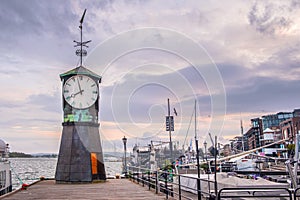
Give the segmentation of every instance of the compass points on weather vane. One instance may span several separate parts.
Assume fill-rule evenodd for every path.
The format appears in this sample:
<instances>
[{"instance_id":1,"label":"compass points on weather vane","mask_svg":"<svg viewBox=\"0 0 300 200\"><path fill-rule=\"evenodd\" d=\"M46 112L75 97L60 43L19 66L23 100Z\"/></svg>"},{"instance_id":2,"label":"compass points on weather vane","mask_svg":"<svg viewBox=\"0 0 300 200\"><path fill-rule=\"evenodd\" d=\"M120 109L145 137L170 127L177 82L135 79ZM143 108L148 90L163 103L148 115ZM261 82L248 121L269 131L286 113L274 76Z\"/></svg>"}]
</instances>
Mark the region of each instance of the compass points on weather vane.
<instances>
[{"instance_id":1,"label":"compass points on weather vane","mask_svg":"<svg viewBox=\"0 0 300 200\"><path fill-rule=\"evenodd\" d=\"M91 42L91 40L85 41L83 43L82 38L82 26L84 18L86 11L86 9L85 9L80 21L80 26L79 24L80 32L80 42L79 42L75 40L72 42L77 43L73 46L76 47L80 47L80 49L76 49L75 54L76 52L76 55L80 57L80 66L82 66L82 57L87 56L87 51L82 47L88 48L87 44Z\"/></svg>"}]
</instances>

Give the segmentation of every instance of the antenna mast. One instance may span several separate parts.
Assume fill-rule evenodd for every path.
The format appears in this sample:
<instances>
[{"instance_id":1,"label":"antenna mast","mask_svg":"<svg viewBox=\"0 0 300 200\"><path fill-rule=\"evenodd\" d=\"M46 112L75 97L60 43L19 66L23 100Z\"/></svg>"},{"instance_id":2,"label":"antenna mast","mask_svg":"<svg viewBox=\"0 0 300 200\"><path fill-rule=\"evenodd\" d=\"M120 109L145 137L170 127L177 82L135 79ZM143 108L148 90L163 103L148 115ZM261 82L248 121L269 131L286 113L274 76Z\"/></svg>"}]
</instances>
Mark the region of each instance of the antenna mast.
<instances>
[{"instance_id":1,"label":"antenna mast","mask_svg":"<svg viewBox=\"0 0 300 200\"><path fill-rule=\"evenodd\" d=\"M91 42L91 40L83 42L82 39L82 26L86 11L86 9L85 9L80 21L80 26L79 24L80 32L80 42L74 40L73 42L74 42L77 44L73 47L76 47L81 46L79 47L81 48L76 50L76 55L79 56L80 56L80 66L82 66L82 57L87 55L87 51L84 49L82 48L84 47L88 48L87 44L90 42Z\"/></svg>"}]
</instances>

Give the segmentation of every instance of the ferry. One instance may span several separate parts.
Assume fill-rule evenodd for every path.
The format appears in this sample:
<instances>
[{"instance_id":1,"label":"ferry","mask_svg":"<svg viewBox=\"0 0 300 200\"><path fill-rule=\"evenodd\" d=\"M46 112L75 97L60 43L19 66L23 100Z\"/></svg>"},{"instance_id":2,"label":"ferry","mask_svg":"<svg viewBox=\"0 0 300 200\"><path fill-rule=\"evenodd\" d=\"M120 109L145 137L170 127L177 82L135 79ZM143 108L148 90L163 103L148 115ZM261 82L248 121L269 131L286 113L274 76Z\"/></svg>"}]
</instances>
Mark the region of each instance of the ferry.
<instances>
[{"instance_id":1,"label":"ferry","mask_svg":"<svg viewBox=\"0 0 300 200\"><path fill-rule=\"evenodd\" d=\"M12 191L12 178L11 173L9 159L8 161L9 146L4 141L0 139L0 196L8 193Z\"/></svg>"}]
</instances>

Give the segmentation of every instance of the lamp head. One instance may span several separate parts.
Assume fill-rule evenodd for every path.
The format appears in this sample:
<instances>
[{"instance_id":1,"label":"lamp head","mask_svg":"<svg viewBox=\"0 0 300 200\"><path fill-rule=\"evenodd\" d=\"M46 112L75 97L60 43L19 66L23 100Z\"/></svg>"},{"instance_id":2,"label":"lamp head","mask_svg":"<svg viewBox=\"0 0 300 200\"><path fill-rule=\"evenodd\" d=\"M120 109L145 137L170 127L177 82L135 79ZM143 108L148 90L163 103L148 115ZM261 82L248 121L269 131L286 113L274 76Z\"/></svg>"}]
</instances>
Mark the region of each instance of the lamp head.
<instances>
[{"instance_id":1,"label":"lamp head","mask_svg":"<svg viewBox=\"0 0 300 200\"><path fill-rule=\"evenodd\" d=\"M124 146L127 142L127 138L124 136L122 139L122 140L124 144Z\"/></svg>"}]
</instances>

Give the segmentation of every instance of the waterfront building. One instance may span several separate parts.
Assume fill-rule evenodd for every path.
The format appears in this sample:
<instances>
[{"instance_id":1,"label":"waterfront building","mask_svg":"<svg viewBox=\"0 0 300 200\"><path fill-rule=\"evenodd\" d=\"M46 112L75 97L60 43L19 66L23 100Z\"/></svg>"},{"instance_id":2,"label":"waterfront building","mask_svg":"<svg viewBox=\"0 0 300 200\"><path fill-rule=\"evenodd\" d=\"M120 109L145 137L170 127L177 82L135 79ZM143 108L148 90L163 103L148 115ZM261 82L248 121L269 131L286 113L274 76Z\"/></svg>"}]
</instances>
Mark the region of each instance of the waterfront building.
<instances>
[{"instance_id":1,"label":"waterfront building","mask_svg":"<svg viewBox=\"0 0 300 200\"><path fill-rule=\"evenodd\" d=\"M300 109L294 109L293 113L293 117L300 117Z\"/></svg>"},{"instance_id":2,"label":"waterfront building","mask_svg":"<svg viewBox=\"0 0 300 200\"><path fill-rule=\"evenodd\" d=\"M242 138L244 137L240 136L238 136L234 137L231 141L230 139L231 143L231 149L235 152L233 153L238 153L242 151Z\"/></svg>"},{"instance_id":3,"label":"waterfront building","mask_svg":"<svg viewBox=\"0 0 300 200\"><path fill-rule=\"evenodd\" d=\"M295 134L300 130L300 109L294 109L293 112L279 112L275 114L264 115L260 119L259 117L251 119L251 128L247 132L243 134L243 138L239 136L235 137L231 142L231 148L234 150L242 150L242 140L244 140L244 149L245 151L257 148L270 143L271 141L275 142L281 139L289 139L292 144L295 138ZM282 149L280 147L280 152Z\"/></svg>"},{"instance_id":4,"label":"waterfront building","mask_svg":"<svg viewBox=\"0 0 300 200\"><path fill-rule=\"evenodd\" d=\"M156 167L162 168L167 164L169 164L170 157L169 158L170 153L169 144L168 142L161 142L160 140L160 144L153 144L154 141L151 141L151 144L143 146L139 145L136 144L133 148L133 154L130 158L130 165L138 167L147 168L158 168ZM173 154L176 159L177 159L183 156L184 154L181 150L177 149L175 145L173 147ZM193 150L185 152L187 153L186 159L189 160L189 161L196 157L194 156L196 155L194 150ZM174 144L176 143L175 141Z\"/></svg>"},{"instance_id":5,"label":"waterfront building","mask_svg":"<svg viewBox=\"0 0 300 200\"><path fill-rule=\"evenodd\" d=\"M262 146L270 144L278 141L282 139L282 137L280 129L273 130L273 129L268 128L263 131L263 134L261 138L261 142ZM270 146L267 148L263 148L262 151L265 155L280 156L282 151L286 151L285 150L280 144L275 144L271 146Z\"/></svg>"},{"instance_id":6,"label":"waterfront building","mask_svg":"<svg viewBox=\"0 0 300 200\"><path fill-rule=\"evenodd\" d=\"M260 143L259 136L259 132L256 131L258 130L253 127L252 127L244 134L247 135L248 140L247 138L246 142L248 147L248 151L249 150L256 148L260 146L259 143L260 145L259 141Z\"/></svg>"},{"instance_id":7,"label":"waterfront building","mask_svg":"<svg viewBox=\"0 0 300 200\"><path fill-rule=\"evenodd\" d=\"M274 129L279 128L279 123L283 121L293 117L293 113L291 112L280 112L276 114L273 114L262 116L262 124L263 130L267 129L268 128Z\"/></svg>"},{"instance_id":8,"label":"waterfront building","mask_svg":"<svg viewBox=\"0 0 300 200\"><path fill-rule=\"evenodd\" d=\"M261 146L261 142L260 139L262 135L262 120L259 118L254 118L252 119L251 120L251 125L252 125L250 129L244 134L245 138L245 143L248 145L244 145L247 147L247 150L250 150Z\"/></svg>"},{"instance_id":9,"label":"waterfront building","mask_svg":"<svg viewBox=\"0 0 300 200\"><path fill-rule=\"evenodd\" d=\"M284 139L287 139L291 142L289 143L294 143L295 137L295 135L299 132L300 128L300 116L297 114L294 115L298 117L293 117L289 119L285 120L280 123L280 127L283 140Z\"/></svg>"}]
</instances>

